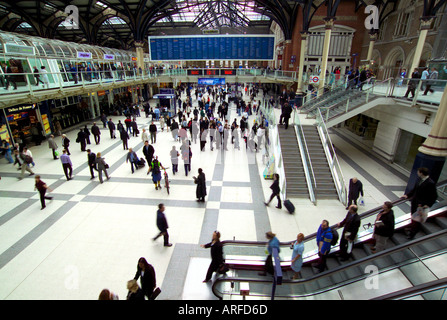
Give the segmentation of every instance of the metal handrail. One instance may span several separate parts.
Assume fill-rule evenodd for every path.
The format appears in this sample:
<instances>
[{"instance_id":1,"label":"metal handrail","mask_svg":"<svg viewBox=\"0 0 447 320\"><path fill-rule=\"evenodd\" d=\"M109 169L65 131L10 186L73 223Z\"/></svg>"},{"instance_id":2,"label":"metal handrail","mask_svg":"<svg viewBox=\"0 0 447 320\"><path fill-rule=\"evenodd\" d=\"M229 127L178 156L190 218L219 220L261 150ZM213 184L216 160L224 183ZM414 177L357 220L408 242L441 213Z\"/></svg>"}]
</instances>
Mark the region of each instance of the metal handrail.
<instances>
[{"instance_id":1,"label":"metal handrail","mask_svg":"<svg viewBox=\"0 0 447 320\"><path fill-rule=\"evenodd\" d=\"M345 81L341 84L339 85L327 92L323 93L323 95L317 96L309 100L302 104L303 105L299 108L306 108L306 104L309 104L315 102L315 100L320 100L322 101L316 103L318 104L324 102L329 97L327 96L333 93L337 90L345 86L347 82L347 80L346 82L347 77L344 77ZM359 77L355 77L354 80L357 78ZM307 109L306 111L308 111Z\"/></svg>"},{"instance_id":2,"label":"metal handrail","mask_svg":"<svg viewBox=\"0 0 447 320\"><path fill-rule=\"evenodd\" d=\"M403 289L392 293L373 298L372 300L401 300L411 298L417 296L435 291L442 289L447 290L447 277L439 279L435 280L408 288Z\"/></svg>"},{"instance_id":3,"label":"metal handrail","mask_svg":"<svg viewBox=\"0 0 447 320\"><path fill-rule=\"evenodd\" d=\"M322 130L325 138L326 144L329 148L329 152L330 153L326 152L326 148L324 148L327 158L332 160L332 166L329 162L333 178L335 179L335 172L331 169L335 166L337 172L337 176L340 175L338 181L341 186L336 185L339 196L340 201L345 205L347 204L347 194L346 187L344 182L344 178L340 164L331 140L330 136L320 110L318 107L317 124ZM321 120L322 121L318 121L318 114Z\"/></svg>"},{"instance_id":4,"label":"metal handrail","mask_svg":"<svg viewBox=\"0 0 447 320\"><path fill-rule=\"evenodd\" d=\"M326 122L328 119L329 111L339 105L345 103L349 103L350 99L353 98L352 95L351 97L347 97L346 100L345 100L338 102L335 103L329 106L324 108L324 111L326 111ZM377 83L377 82L369 88L365 90L357 92L355 96L353 97L357 97L365 93L365 91L368 95L370 93L366 91L373 90L374 90L374 87L378 85L386 82L390 82L393 78L389 78L387 79L382 81ZM308 117L310 114L310 112L315 110L316 109L322 109L319 107L317 107L310 110L309 109ZM388 93L384 95L387 97L390 95Z\"/></svg>"},{"instance_id":5,"label":"metal handrail","mask_svg":"<svg viewBox=\"0 0 447 320\"><path fill-rule=\"evenodd\" d=\"M343 271L369 262L380 258L386 256L405 250L410 247L445 236L447 234L447 230L440 230L440 231L410 241L362 258L323 272L306 279L290 280L283 279L283 284L306 284L317 280L323 277L327 277ZM220 297L216 293L216 287L218 283L223 282L272 282L270 281L259 281L259 279L249 278L226 277L224 278L218 278L213 284L212 290L216 297ZM359 281L358 277L339 284L322 290L318 294L334 290L339 287L348 285L358 281ZM447 207L443 207L443 212L438 214L440 214L447 212ZM410 261L405 264L406 266L414 261ZM397 268L396 266L390 269Z\"/></svg>"},{"instance_id":6,"label":"metal handrail","mask_svg":"<svg viewBox=\"0 0 447 320\"><path fill-rule=\"evenodd\" d=\"M314 172L307 144L302 127L300 122L298 113L294 110L295 117L294 118L297 123L295 123L295 129L300 150L301 157L303 162L303 166L307 182L309 192L310 200L315 206L317 201L315 194L314 189L317 190L317 186ZM309 167L310 165L310 170L312 175L313 181L309 175ZM309 166L307 164L307 157L309 160ZM312 186L312 180L314 187L313 189ZM302 146L304 142L304 147Z\"/></svg>"},{"instance_id":7,"label":"metal handrail","mask_svg":"<svg viewBox=\"0 0 447 320\"><path fill-rule=\"evenodd\" d=\"M231 240L225 240L221 242L224 246L227 245L237 245L258 246L264 246L268 243L265 241L253 241ZM369 210L359 215L360 219L366 219L383 210L382 205L377 207ZM400 198L391 202L393 206L397 206L404 203L409 202L412 198ZM316 238L317 233L316 232L306 236L303 240L307 242ZM437 189L447 186L447 180L444 180L437 183L436 186ZM292 241L280 242L280 246L289 246L297 240L290 240ZM336 223L329 228L337 228Z\"/></svg>"}]
</instances>

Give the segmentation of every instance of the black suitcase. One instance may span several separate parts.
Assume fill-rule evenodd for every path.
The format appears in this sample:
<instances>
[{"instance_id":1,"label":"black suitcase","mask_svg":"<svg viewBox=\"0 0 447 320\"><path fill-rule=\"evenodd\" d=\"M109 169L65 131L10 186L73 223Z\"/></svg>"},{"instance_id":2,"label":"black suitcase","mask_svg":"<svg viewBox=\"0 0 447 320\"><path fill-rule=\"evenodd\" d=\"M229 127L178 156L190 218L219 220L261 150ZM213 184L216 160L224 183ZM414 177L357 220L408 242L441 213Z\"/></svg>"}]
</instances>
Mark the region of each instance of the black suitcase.
<instances>
[{"instance_id":1,"label":"black suitcase","mask_svg":"<svg viewBox=\"0 0 447 320\"><path fill-rule=\"evenodd\" d=\"M295 207L290 200L286 199L285 201L284 199L284 205L290 214L293 214L295 211Z\"/></svg>"},{"instance_id":2,"label":"black suitcase","mask_svg":"<svg viewBox=\"0 0 447 320\"><path fill-rule=\"evenodd\" d=\"M145 160L141 158L137 163L137 164L139 168L143 168L145 165Z\"/></svg>"}]
</instances>

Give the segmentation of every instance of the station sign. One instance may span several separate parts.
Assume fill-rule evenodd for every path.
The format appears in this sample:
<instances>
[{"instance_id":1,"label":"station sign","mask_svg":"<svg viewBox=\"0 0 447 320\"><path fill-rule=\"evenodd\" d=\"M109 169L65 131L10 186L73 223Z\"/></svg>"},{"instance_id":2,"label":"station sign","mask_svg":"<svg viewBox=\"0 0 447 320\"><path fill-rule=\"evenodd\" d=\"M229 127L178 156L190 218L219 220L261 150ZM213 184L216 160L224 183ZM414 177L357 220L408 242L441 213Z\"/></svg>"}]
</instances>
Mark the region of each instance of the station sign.
<instances>
[{"instance_id":1,"label":"station sign","mask_svg":"<svg viewBox=\"0 0 447 320\"><path fill-rule=\"evenodd\" d=\"M115 60L115 56L111 54L104 54L104 60Z\"/></svg>"},{"instance_id":2,"label":"station sign","mask_svg":"<svg viewBox=\"0 0 447 320\"><path fill-rule=\"evenodd\" d=\"M77 58L80 59L92 59L92 53L90 52L77 52Z\"/></svg>"},{"instance_id":3,"label":"station sign","mask_svg":"<svg viewBox=\"0 0 447 320\"><path fill-rule=\"evenodd\" d=\"M34 47L20 45L12 44L7 44L9 43L5 44L5 52L8 53L18 54L27 55L35 55Z\"/></svg>"},{"instance_id":4,"label":"station sign","mask_svg":"<svg viewBox=\"0 0 447 320\"><path fill-rule=\"evenodd\" d=\"M6 108L6 113L8 114L12 114L17 113L34 109L37 106L34 104L30 104L32 105L25 105L17 106Z\"/></svg>"}]
</instances>

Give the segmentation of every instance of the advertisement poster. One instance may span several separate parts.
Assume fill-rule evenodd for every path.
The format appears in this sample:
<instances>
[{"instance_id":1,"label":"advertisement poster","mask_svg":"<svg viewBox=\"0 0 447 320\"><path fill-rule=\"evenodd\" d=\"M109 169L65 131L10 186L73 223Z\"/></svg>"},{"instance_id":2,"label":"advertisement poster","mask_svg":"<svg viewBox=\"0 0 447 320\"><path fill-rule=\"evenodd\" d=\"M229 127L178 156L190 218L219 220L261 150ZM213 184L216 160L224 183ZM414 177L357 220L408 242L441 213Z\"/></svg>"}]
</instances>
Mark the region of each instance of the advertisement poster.
<instances>
[{"instance_id":1,"label":"advertisement poster","mask_svg":"<svg viewBox=\"0 0 447 320\"><path fill-rule=\"evenodd\" d=\"M42 114L42 118L44 130L45 130L45 134L50 134L51 132L51 130L49 122L47 115L48 114Z\"/></svg>"},{"instance_id":2,"label":"advertisement poster","mask_svg":"<svg viewBox=\"0 0 447 320\"><path fill-rule=\"evenodd\" d=\"M6 125L2 125L0 128L0 138L1 140L5 140L9 142L10 141L10 137L8 132L7 127Z\"/></svg>"}]
</instances>

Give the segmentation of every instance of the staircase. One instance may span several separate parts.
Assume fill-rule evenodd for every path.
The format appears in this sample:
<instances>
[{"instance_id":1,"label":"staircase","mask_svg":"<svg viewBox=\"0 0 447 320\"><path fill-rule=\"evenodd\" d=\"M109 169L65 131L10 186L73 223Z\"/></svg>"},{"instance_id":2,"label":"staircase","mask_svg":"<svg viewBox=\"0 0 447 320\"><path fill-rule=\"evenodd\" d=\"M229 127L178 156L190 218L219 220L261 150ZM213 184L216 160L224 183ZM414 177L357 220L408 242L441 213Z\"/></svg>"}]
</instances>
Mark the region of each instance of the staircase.
<instances>
[{"instance_id":1,"label":"staircase","mask_svg":"<svg viewBox=\"0 0 447 320\"><path fill-rule=\"evenodd\" d=\"M278 125L278 129L280 144L283 160L284 169L286 178L286 194L288 198L309 198L309 194L306 181L304 170L294 126L292 125L286 130L283 125Z\"/></svg>"},{"instance_id":2,"label":"staircase","mask_svg":"<svg viewBox=\"0 0 447 320\"><path fill-rule=\"evenodd\" d=\"M316 182L316 188L315 193L316 199L339 199L332 175L320 137L316 126L310 125L302 125L303 130L309 154L312 164Z\"/></svg>"},{"instance_id":3,"label":"staircase","mask_svg":"<svg viewBox=\"0 0 447 320\"><path fill-rule=\"evenodd\" d=\"M309 106L301 108L301 112L307 114L307 118L312 119L317 118L320 110L327 127L329 128L350 118L358 114L366 111L381 104L387 105L396 103L392 98L388 98L386 90L379 91L374 89L384 85L389 81L387 80L378 83L362 91L355 89L342 90L338 89L333 93L329 92L324 94L320 101L309 105Z\"/></svg>"}]
</instances>

